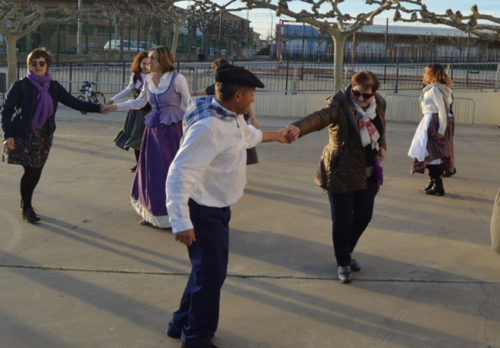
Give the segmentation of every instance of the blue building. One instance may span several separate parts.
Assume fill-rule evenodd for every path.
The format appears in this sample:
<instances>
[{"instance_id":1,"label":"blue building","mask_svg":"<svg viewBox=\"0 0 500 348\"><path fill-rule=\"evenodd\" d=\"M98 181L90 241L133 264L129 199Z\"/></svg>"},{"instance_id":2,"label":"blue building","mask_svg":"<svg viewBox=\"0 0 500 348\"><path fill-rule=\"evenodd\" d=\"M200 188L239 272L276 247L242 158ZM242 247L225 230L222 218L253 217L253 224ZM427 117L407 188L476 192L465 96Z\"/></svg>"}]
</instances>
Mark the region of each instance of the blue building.
<instances>
[{"instance_id":1,"label":"blue building","mask_svg":"<svg viewBox=\"0 0 500 348\"><path fill-rule=\"evenodd\" d=\"M344 48L344 57L346 61L358 61L371 62L382 61L386 59L412 62L444 59L458 61L496 61L500 56L500 42L481 40L455 28L435 26L420 26L372 25L363 27L346 40ZM313 27L299 23L287 21L281 21L276 27L275 40L271 48L271 58L281 59L329 60L333 59L334 49L333 42L329 34L321 34Z\"/></svg>"}]
</instances>

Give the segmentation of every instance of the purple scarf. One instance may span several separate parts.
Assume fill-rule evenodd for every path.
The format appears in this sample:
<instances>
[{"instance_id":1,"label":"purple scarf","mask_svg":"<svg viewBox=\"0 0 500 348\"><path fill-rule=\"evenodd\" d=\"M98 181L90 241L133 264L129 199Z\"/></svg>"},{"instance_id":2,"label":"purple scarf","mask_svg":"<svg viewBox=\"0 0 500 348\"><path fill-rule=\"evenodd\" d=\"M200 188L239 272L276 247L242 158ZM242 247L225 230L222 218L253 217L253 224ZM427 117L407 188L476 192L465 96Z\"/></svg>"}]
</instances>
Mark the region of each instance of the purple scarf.
<instances>
[{"instance_id":1,"label":"purple scarf","mask_svg":"<svg viewBox=\"0 0 500 348\"><path fill-rule=\"evenodd\" d=\"M32 125L35 128L42 128L46 122L49 117L53 114L54 107L52 98L49 93L48 94L51 78L51 76L48 72L45 77L41 77L37 75L30 70L27 75L28 79L36 88L38 92L37 97L36 104L36 108L33 116Z\"/></svg>"}]
</instances>

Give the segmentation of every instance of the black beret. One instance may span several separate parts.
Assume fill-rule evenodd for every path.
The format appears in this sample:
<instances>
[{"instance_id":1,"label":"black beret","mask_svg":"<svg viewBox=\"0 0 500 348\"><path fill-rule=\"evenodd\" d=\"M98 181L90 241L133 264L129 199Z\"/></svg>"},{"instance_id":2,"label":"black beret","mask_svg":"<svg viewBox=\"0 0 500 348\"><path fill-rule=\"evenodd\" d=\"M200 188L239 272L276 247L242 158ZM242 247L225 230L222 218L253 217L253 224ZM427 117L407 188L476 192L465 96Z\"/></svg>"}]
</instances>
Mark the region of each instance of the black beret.
<instances>
[{"instance_id":1,"label":"black beret","mask_svg":"<svg viewBox=\"0 0 500 348\"><path fill-rule=\"evenodd\" d=\"M264 88L264 84L252 73L243 67L229 64L224 64L219 67L216 71L215 76L215 81L223 83L231 83L242 86L248 86L255 87Z\"/></svg>"}]
</instances>

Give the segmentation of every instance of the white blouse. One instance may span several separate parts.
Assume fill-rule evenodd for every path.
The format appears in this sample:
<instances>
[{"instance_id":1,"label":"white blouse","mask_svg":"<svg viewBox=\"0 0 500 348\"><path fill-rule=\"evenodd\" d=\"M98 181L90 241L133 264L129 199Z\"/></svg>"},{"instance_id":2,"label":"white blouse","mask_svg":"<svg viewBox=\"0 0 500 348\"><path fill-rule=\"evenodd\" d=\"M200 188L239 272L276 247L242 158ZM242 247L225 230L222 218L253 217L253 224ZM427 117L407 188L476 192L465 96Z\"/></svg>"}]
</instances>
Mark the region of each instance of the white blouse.
<instances>
[{"instance_id":1,"label":"white blouse","mask_svg":"<svg viewBox=\"0 0 500 348\"><path fill-rule=\"evenodd\" d=\"M161 76L158 86L153 83L151 74L146 75L144 82L151 93L160 94L164 92L169 86L173 75L172 72L166 72ZM175 91L181 95L181 109L185 110L191 99L189 89L186 78L181 74L177 74L174 84ZM143 88L139 96L135 99L130 99L121 103L117 103L117 110L126 110L135 109L135 110L143 108L148 102L146 88Z\"/></svg>"},{"instance_id":2,"label":"white blouse","mask_svg":"<svg viewBox=\"0 0 500 348\"><path fill-rule=\"evenodd\" d=\"M452 115L448 115L446 111L445 102L443 94L437 87L433 87L428 91L423 94L421 104L422 111L424 115L432 114L437 113L439 117L439 124L440 124L438 132L440 134L445 134L446 129L447 125L447 118ZM451 99L446 101L450 106L453 101L450 93L449 99Z\"/></svg>"},{"instance_id":3,"label":"white blouse","mask_svg":"<svg viewBox=\"0 0 500 348\"><path fill-rule=\"evenodd\" d=\"M109 99L115 102L118 100L133 97L134 95L134 89L138 89L141 85L141 81L137 80L134 84L134 78L135 74L132 74L128 85L120 92L114 96ZM145 81L145 79L147 75L142 73L141 72L142 81Z\"/></svg>"}]
</instances>

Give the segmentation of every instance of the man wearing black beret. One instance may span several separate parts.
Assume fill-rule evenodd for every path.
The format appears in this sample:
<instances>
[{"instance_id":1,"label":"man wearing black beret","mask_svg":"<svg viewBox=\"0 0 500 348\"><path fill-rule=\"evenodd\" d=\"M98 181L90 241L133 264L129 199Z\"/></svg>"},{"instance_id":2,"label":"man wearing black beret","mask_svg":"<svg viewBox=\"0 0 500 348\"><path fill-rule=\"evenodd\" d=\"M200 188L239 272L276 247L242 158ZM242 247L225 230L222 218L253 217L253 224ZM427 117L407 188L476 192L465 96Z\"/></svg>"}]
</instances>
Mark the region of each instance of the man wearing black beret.
<instances>
[{"instance_id":1,"label":"man wearing black beret","mask_svg":"<svg viewBox=\"0 0 500 348\"><path fill-rule=\"evenodd\" d=\"M212 347L211 338L215 333L218 324L220 292L227 273L230 208L242 195L246 181L246 149L262 142L278 141L287 144L287 131L264 132L246 124L242 115L254 100L255 87L263 88L264 84L252 73L244 68L228 64L218 68L216 72L216 97L209 96L192 100L185 113L185 124L184 135L176 156L170 166L166 184L167 200L167 208L175 239L187 246L192 267L189 279L178 309L174 314L166 333L171 337L181 338L183 347Z\"/></svg>"}]
</instances>

